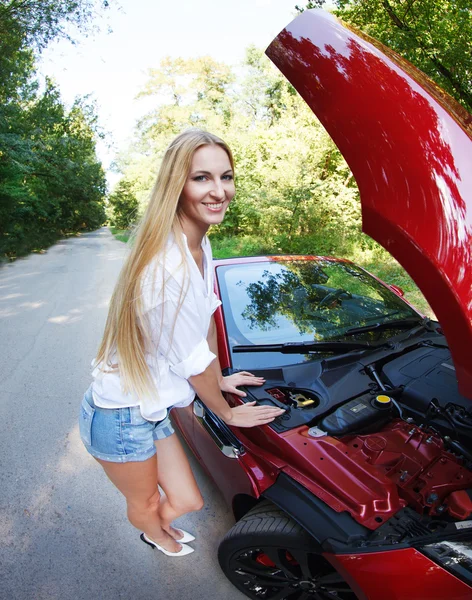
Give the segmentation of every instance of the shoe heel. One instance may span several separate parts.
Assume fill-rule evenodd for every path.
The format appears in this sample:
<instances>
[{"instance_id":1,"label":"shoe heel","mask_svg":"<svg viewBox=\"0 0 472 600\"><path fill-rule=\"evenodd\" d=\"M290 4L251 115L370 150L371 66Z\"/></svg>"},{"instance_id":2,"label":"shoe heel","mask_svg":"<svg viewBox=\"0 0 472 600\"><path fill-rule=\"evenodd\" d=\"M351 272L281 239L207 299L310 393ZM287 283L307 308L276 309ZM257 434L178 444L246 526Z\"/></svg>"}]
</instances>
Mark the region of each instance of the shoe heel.
<instances>
[{"instance_id":1,"label":"shoe heel","mask_svg":"<svg viewBox=\"0 0 472 600\"><path fill-rule=\"evenodd\" d=\"M154 551L156 548L155 544L151 543L152 542L147 541L143 533L140 534L140 539L146 544L152 548Z\"/></svg>"}]
</instances>

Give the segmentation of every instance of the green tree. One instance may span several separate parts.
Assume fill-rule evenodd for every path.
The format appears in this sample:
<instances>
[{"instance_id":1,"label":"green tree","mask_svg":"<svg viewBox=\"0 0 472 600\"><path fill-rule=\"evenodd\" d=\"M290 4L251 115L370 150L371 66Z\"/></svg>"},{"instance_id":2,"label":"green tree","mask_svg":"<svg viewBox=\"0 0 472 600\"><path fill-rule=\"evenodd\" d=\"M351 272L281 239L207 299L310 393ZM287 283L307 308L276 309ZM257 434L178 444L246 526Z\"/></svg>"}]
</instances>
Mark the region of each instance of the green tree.
<instances>
[{"instance_id":1,"label":"green tree","mask_svg":"<svg viewBox=\"0 0 472 600\"><path fill-rule=\"evenodd\" d=\"M71 25L85 32L89 29L100 8L107 8L110 4L109 0L2 0L0 4L0 33L1 47L4 51L8 43L12 48L12 40L16 40L18 47L23 46L34 47L41 52L52 39L65 38L73 41L69 31Z\"/></svg>"},{"instance_id":2,"label":"green tree","mask_svg":"<svg viewBox=\"0 0 472 600\"><path fill-rule=\"evenodd\" d=\"M128 229L138 218L139 203L135 195L133 183L122 178L118 183L115 189L108 199L111 209L111 216L110 221L113 226L122 229Z\"/></svg>"},{"instance_id":3,"label":"green tree","mask_svg":"<svg viewBox=\"0 0 472 600\"><path fill-rule=\"evenodd\" d=\"M222 240L242 236L252 236L263 242L268 251L309 252L330 253L342 243L346 249L360 233L360 210L356 186L342 157L316 118L296 92L259 49L250 46L242 69L237 74L227 66L207 58L188 60L167 58L159 68L153 69L142 94L156 98L156 109L143 118L137 130L135 143L117 162L126 180L136 182L134 189L142 207L148 201L149 193L163 150L174 135L192 125L204 128L219 135L228 142L235 156L237 193L222 224L212 229L212 238Z\"/></svg>"},{"instance_id":4,"label":"green tree","mask_svg":"<svg viewBox=\"0 0 472 600\"><path fill-rule=\"evenodd\" d=\"M39 54L52 39L66 38L74 42L69 32L71 27L86 32L90 30L100 8L109 6L108 0L0 0L0 98L3 102L21 86L25 77L31 76L34 53Z\"/></svg>"},{"instance_id":5,"label":"green tree","mask_svg":"<svg viewBox=\"0 0 472 600\"><path fill-rule=\"evenodd\" d=\"M52 82L47 81L45 91L40 95L30 97L28 105L20 108L15 104L8 105L8 117L5 121L7 130L0 134L0 141L4 141L0 162L0 190L1 208L0 231L1 237L0 248L5 255L14 256L54 242L58 236L81 229L93 229L99 227L106 220L103 204L106 187L104 172L95 155L95 138L93 108L78 101L68 113L62 104L59 92Z\"/></svg>"},{"instance_id":6,"label":"green tree","mask_svg":"<svg viewBox=\"0 0 472 600\"><path fill-rule=\"evenodd\" d=\"M46 81L45 88L40 94L38 83L35 79L34 61L39 52L54 38L63 37L70 38L67 28L73 25L84 31L90 30L96 9L108 3L95 0L0 0L0 256L12 257L52 243L61 235L84 228L92 229L102 225L106 217L103 204L106 186L103 170L95 155L97 129L94 108L85 101L77 101L70 111L63 106L59 91L51 81Z\"/></svg>"},{"instance_id":7,"label":"green tree","mask_svg":"<svg viewBox=\"0 0 472 600\"><path fill-rule=\"evenodd\" d=\"M393 49L429 76L441 87L454 97L468 110L472 112L472 8L469 0L386 0L336 0L337 10L333 11L346 22L356 26L366 33ZM313 2L306 8L312 8Z\"/></svg>"}]
</instances>

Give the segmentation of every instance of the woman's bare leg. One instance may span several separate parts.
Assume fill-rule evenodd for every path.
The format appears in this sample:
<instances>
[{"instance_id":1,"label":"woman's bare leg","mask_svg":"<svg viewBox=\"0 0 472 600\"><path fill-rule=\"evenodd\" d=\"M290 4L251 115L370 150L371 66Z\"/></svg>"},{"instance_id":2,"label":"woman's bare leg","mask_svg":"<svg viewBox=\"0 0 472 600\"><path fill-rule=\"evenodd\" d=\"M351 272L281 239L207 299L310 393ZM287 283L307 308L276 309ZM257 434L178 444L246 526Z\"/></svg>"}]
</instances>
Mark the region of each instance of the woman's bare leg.
<instances>
[{"instance_id":1,"label":"woman's bare leg","mask_svg":"<svg viewBox=\"0 0 472 600\"><path fill-rule=\"evenodd\" d=\"M170 552L178 552L182 547L162 528L161 519L159 515L160 495L157 486L157 460L155 455L146 461L138 462L117 463L95 459L101 464L110 480L126 498L128 519L134 527L141 530L150 538Z\"/></svg>"},{"instance_id":2,"label":"woman's bare leg","mask_svg":"<svg viewBox=\"0 0 472 600\"><path fill-rule=\"evenodd\" d=\"M203 499L181 443L176 434L172 435L164 439L155 441L159 465L157 474L158 482L165 493L159 504L159 513L162 528L176 539L180 537L179 533L170 525L173 520L189 512L200 510L203 506Z\"/></svg>"}]
</instances>

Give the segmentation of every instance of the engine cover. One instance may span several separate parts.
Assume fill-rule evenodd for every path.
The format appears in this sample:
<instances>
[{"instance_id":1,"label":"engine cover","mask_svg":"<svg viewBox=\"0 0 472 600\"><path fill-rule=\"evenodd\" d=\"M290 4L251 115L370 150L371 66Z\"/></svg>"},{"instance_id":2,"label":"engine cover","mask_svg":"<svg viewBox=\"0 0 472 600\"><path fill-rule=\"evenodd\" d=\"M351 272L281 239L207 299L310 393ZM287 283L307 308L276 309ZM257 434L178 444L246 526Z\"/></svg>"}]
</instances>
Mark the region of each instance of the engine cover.
<instances>
[{"instance_id":1,"label":"engine cover","mask_svg":"<svg viewBox=\"0 0 472 600\"><path fill-rule=\"evenodd\" d=\"M467 493L459 491L472 487L472 475L455 455L445 450L443 441L440 436L400 420L395 420L374 434L343 437L342 441L351 449L351 459L368 463L379 469L393 482L398 486L399 496L420 513L426 511L432 516L447 512L456 518L466 519L472 511L472 501Z\"/></svg>"}]
</instances>

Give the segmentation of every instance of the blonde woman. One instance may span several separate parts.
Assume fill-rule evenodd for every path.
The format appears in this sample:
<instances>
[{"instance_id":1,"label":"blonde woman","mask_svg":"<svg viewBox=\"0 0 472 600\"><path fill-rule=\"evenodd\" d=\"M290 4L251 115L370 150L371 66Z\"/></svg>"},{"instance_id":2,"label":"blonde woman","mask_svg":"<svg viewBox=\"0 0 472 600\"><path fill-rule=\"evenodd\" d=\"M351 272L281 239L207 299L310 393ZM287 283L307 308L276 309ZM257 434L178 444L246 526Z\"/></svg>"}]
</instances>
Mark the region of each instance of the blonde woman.
<instances>
[{"instance_id":1,"label":"blonde woman","mask_svg":"<svg viewBox=\"0 0 472 600\"><path fill-rule=\"evenodd\" d=\"M212 315L220 303L214 294L211 247L206 235L211 224L220 224L235 193L233 157L228 146L216 136L200 130L191 130L178 135L166 150L147 210L137 231L133 247L120 275L111 302L103 338L94 363L94 380L83 399L79 421L82 440L86 448L102 466L110 480L126 498L128 520L143 532L140 539L169 556L183 556L194 551L187 544L195 539L193 535L170 525L178 516L203 508L203 500L183 449L171 425L167 412L174 406L186 406L192 402L196 393L207 406L228 424L240 427L251 427L271 422L282 410L248 403L231 409L221 392L228 391L242 395L236 385L261 385L264 380L245 372L222 378L217 355L216 329ZM160 496L158 485L164 490L165 496Z\"/></svg>"}]
</instances>

